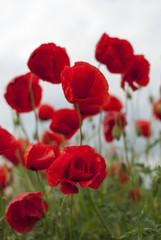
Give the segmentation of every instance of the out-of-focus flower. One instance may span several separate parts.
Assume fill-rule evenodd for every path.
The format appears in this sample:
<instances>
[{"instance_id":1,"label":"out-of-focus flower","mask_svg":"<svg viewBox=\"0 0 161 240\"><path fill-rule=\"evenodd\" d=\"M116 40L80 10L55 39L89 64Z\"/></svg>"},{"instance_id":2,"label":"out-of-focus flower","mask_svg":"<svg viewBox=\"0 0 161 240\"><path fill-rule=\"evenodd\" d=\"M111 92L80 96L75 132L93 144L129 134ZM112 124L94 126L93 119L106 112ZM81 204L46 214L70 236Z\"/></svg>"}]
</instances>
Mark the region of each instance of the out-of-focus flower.
<instances>
[{"instance_id":1,"label":"out-of-focus flower","mask_svg":"<svg viewBox=\"0 0 161 240\"><path fill-rule=\"evenodd\" d=\"M43 44L41 45L33 51L27 63L30 70L32 72L37 75L37 76L43 80L56 84L61 83L60 74L61 76L61 71L63 70L64 66L69 66L70 64L69 58L66 52L65 48L64 48L57 46L53 43L46 43L48 44Z\"/></svg>"},{"instance_id":2,"label":"out-of-focus flower","mask_svg":"<svg viewBox=\"0 0 161 240\"><path fill-rule=\"evenodd\" d=\"M60 134L46 130L43 134L42 137L42 142L45 144L55 145L60 146L63 140L63 136L60 135L62 134Z\"/></svg>"},{"instance_id":3,"label":"out-of-focus flower","mask_svg":"<svg viewBox=\"0 0 161 240\"><path fill-rule=\"evenodd\" d=\"M138 188L133 188L129 190L129 194L130 200L134 203L141 201L141 196L140 192Z\"/></svg>"},{"instance_id":4,"label":"out-of-focus flower","mask_svg":"<svg viewBox=\"0 0 161 240\"><path fill-rule=\"evenodd\" d=\"M153 112L156 119L161 120L161 99L157 100L155 103L154 101L153 108Z\"/></svg>"},{"instance_id":5,"label":"out-of-focus flower","mask_svg":"<svg viewBox=\"0 0 161 240\"><path fill-rule=\"evenodd\" d=\"M13 179L12 170L10 166L6 164L1 164L0 167L0 191L2 191L10 184Z\"/></svg>"},{"instance_id":6,"label":"out-of-focus flower","mask_svg":"<svg viewBox=\"0 0 161 240\"><path fill-rule=\"evenodd\" d=\"M41 104L38 109L38 118L43 121L47 120L51 120L54 114L55 110L51 105L47 104Z\"/></svg>"},{"instance_id":7,"label":"out-of-focus flower","mask_svg":"<svg viewBox=\"0 0 161 240\"><path fill-rule=\"evenodd\" d=\"M126 73L122 74L121 86L124 90L125 86L125 82L128 82L129 86L135 91L136 90L141 86L147 86L148 82L149 84L149 79L150 65L148 61L147 61L143 55L136 55L135 54L133 63L132 65L128 71Z\"/></svg>"},{"instance_id":8,"label":"out-of-focus flower","mask_svg":"<svg viewBox=\"0 0 161 240\"><path fill-rule=\"evenodd\" d=\"M43 218L44 214L44 210L46 210L47 212L48 207L47 202L43 199L44 209L42 205L41 193L39 192L24 192L15 196L10 202L7 209L6 215L6 219L11 228L12 228L16 231L22 233L26 232L30 232L31 230L39 219Z\"/></svg>"},{"instance_id":9,"label":"out-of-focus flower","mask_svg":"<svg viewBox=\"0 0 161 240\"><path fill-rule=\"evenodd\" d=\"M108 69L111 73L123 73L127 71L131 65L133 61L133 49L130 43L126 40L117 38L113 38L108 35L105 32L101 37L99 41L96 46L95 56L97 60L101 63L106 65Z\"/></svg>"},{"instance_id":10,"label":"out-of-focus flower","mask_svg":"<svg viewBox=\"0 0 161 240\"><path fill-rule=\"evenodd\" d=\"M139 119L141 120L137 120L135 123L136 132L138 136L142 136L146 138L149 138L150 137L152 133L151 132L151 126L150 121Z\"/></svg>"},{"instance_id":11,"label":"out-of-focus flower","mask_svg":"<svg viewBox=\"0 0 161 240\"><path fill-rule=\"evenodd\" d=\"M7 86L5 95L4 96L7 102L10 106L12 108L18 112L21 113L29 112L33 110L33 104L31 99L30 82L32 78L32 89L35 106L36 107L38 107L40 103L42 94L42 90L39 84L39 78L33 74L32 73L28 73L24 75L14 78Z\"/></svg>"},{"instance_id":12,"label":"out-of-focus flower","mask_svg":"<svg viewBox=\"0 0 161 240\"><path fill-rule=\"evenodd\" d=\"M108 98L106 102L103 106L103 110L106 111L121 111L121 110L123 107L123 105L120 100L116 97L110 94L109 94Z\"/></svg>"}]
</instances>

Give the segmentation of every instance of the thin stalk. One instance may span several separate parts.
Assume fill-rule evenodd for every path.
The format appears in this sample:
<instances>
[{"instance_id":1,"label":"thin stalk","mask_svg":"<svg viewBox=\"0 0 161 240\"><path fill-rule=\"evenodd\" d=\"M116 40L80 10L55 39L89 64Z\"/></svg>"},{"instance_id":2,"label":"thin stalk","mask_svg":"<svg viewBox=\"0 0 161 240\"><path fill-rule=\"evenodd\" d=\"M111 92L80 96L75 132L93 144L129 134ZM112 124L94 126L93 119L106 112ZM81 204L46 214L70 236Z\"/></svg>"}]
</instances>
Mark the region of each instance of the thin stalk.
<instances>
[{"instance_id":1,"label":"thin stalk","mask_svg":"<svg viewBox=\"0 0 161 240\"><path fill-rule=\"evenodd\" d=\"M29 143L29 137L27 132L26 129L25 129L20 116L17 112L17 115L20 127L21 127L22 131L23 132L25 136Z\"/></svg>"},{"instance_id":2,"label":"thin stalk","mask_svg":"<svg viewBox=\"0 0 161 240\"><path fill-rule=\"evenodd\" d=\"M31 100L32 106L34 112L36 124L35 139L36 137L37 141L39 141L38 132L38 120L36 112L35 102L34 97L32 85L33 77L34 76L32 73L30 79L29 84L29 88Z\"/></svg>"},{"instance_id":3,"label":"thin stalk","mask_svg":"<svg viewBox=\"0 0 161 240\"><path fill-rule=\"evenodd\" d=\"M72 240L72 217L73 203L73 194L71 194L71 199L70 212L70 240Z\"/></svg>"},{"instance_id":4,"label":"thin stalk","mask_svg":"<svg viewBox=\"0 0 161 240\"><path fill-rule=\"evenodd\" d=\"M99 119L98 132L98 142L99 148L98 151L100 155L102 151L102 144L101 137L101 133L102 119L102 108L100 108Z\"/></svg>"},{"instance_id":5,"label":"thin stalk","mask_svg":"<svg viewBox=\"0 0 161 240\"><path fill-rule=\"evenodd\" d=\"M79 106L76 102L76 108L78 112L79 119L79 123L80 135L80 145L82 145L82 135L83 137L82 131L82 127L81 129L82 123L81 115L80 111Z\"/></svg>"},{"instance_id":6,"label":"thin stalk","mask_svg":"<svg viewBox=\"0 0 161 240\"><path fill-rule=\"evenodd\" d=\"M98 211L92 199L89 188L87 188L87 190L89 197L90 201L95 212L100 221L104 228L107 234L110 239L108 240L114 240L113 236L111 234L107 228L105 223L102 217Z\"/></svg>"}]
</instances>

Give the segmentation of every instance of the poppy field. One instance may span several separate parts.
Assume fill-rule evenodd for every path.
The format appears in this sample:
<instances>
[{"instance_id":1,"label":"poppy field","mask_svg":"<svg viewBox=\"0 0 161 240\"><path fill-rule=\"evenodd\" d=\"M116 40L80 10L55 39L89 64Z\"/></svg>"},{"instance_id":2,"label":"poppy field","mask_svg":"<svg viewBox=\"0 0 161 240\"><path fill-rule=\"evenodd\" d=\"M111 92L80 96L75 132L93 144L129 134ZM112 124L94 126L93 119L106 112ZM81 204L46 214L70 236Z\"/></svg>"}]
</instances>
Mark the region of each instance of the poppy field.
<instances>
[{"instance_id":1,"label":"poppy field","mask_svg":"<svg viewBox=\"0 0 161 240\"><path fill-rule=\"evenodd\" d=\"M79 61L71 65L67 49L52 43L44 43L37 47L26 60L29 71L19 76L15 76L9 81L3 94L7 104L11 107L14 131L10 132L1 125L0 128L0 240L115 240L120 239L129 240L161 240L161 132L158 127L161 123L161 88L154 97L149 97L149 105L152 115L150 119L133 117L129 123L128 112L128 103L133 104L133 94L148 86L150 79L150 59L146 59L143 53L136 55L132 45L128 40L122 39L104 33L96 43L94 56L98 63L96 67L87 62ZM42 101L43 89L40 82L44 82L54 89L54 84L61 84L65 98L72 107L56 109L56 105ZM125 102L121 100L118 94L110 92L109 84L110 78L106 79L106 72L120 76L120 90L124 90ZM31 124L36 127L31 135L23 120L23 114L33 113ZM101 70L102 66L106 67L105 74ZM138 149L136 148L138 140L140 144ZM132 132L128 125L132 126Z\"/></svg>"}]
</instances>

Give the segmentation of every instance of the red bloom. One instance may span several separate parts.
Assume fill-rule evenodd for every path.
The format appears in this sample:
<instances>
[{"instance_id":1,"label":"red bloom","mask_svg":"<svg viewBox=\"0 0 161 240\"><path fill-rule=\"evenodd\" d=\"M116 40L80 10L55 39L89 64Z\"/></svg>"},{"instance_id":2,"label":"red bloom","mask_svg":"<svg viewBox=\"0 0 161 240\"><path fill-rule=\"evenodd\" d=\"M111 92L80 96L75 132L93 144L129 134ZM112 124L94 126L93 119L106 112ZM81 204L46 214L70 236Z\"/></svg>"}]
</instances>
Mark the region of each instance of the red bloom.
<instances>
[{"instance_id":1,"label":"red bloom","mask_svg":"<svg viewBox=\"0 0 161 240\"><path fill-rule=\"evenodd\" d=\"M113 111L108 111L105 115L103 120L103 124L104 134L106 141L109 142L113 141L114 138L119 139L120 136L122 131L123 131L125 126L126 126L125 113Z\"/></svg>"},{"instance_id":2,"label":"red bloom","mask_svg":"<svg viewBox=\"0 0 161 240\"><path fill-rule=\"evenodd\" d=\"M154 101L153 108L153 112L156 119L161 120L161 97L160 99L155 102Z\"/></svg>"},{"instance_id":3,"label":"red bloom","mask_svg":"<svg viewBox=\"0 0 161 240\"><path fill-rule=\"evenodd\" d=\"M72 67L65 67L63 71L62 72L61 77L62 85L65 97L70 103L79 104L79 109L80 107L81 114L86 115L90 115L98 113L100 111L100 107L102 107L106 101L108 97L108 85L107 81L102 73L95 67L85 62L78 62Z\"/></svg>"},{"instance_id":4,"label":"red bloom","mask_svg":"<svg viewBox=\"0 0 161 240\"><path fill-rule=\"evenodd\" d=\"M6 130L0 127L0 155L2 155L4 156L10 161L14 164L17 165L21 162L22 162L23 156L21 146L18 140L16 140L12 134L11 134Z\"/></svg>"},{"instance_id":5,"label":"red bloom","mask_svg":"<svg viewBox=\"0 0 161 240\"><path fill-rule=\"evenodd\" d=\"M55 111L53 107L48 104L43 104L39 106L38 111L38 118L41 120L51 120L53 116Z\"/></svg>"},{"instance_id":6,"label":"red bloom","mask_svg":"<svg viewBox=\"0 0 161 240\"><path fill-rule=\"evenodd\" d=\"M111 73L122 73L126 72L131 65L133 60L133 49L131 45L127 40L123 40L123 39L109 37L105 32L100 39L96 46L95 56L97 60L101 63L106 65L108 69Z\"/></svg>"},{"instance_id":7,"label":"red bloom","mask_svg":"<svg viewBox=\"0 0 161 240\"><path fill-rule=\"evenodd\" d=\"M93 148L87 145L82 146L78 146L68 147L64 148L63 154L53 162L53 163L47 171L48 173L48 182L50 186L55 187L60 183L62 186L60 190L62 192L65 194L73 194L78 193L78 189L76 186L77 183L79 183L81 187L86 188L84 187L89 187L93 189L98 189L100 186L106 175L106 166L105 161L102 156L94 152Z\"/></svg>"},{"instance_id":8,"label":"red bloom","mask_svg":"<svg viewBox=\"0 0 161 240\"><path fill-rule=\"evenodd\" d=\"M72 137L79 128L79 118L77 110L73 109L61 109L56 111L52 119L52 121L50 127L51 130L57 133L62 134L68 139Z\"/></svg>"},{"instance_id":9,"label":"red bloom","mask_svg":"<svg viewBox=\"0 0 161 240\"><path fill-rule=\"evenodd\" d=\"M4 96L8 104L14 109L18 112L21 113L28 112L33 110L29 85L30 80L32 76L30 75L33 73L28 73L15 78L14 78L7 86L6 92ZM35 104L36 108L40 103L42 91L41 87L38 84L39 78L34 75L33 74L32 84L32 88Z\"/></svg>"},{"instance_id":10,"label":"red bloom","mask_svg":"<svg viewBox=\"0 0 161 240\"><path fill-rule=\"evenodd\" d=\"M149 82L149 78L150 66L149 62L145 59L143 55L136 55L135 54L133 63L129 70L124 74L122 75L121 86L124 90L125 82L128 82L129 85L134 91L138 89L139 86L146 86Z\"/></svg>"},{"instance_id":11,"label":"red bloom","mask_svg":"<svg viewBox=\"0 0 161 240\"><path fill-rule=\"evenodd\" d=\"M4 189L8 186L9 182L9 179L13 179L13 177L11 173L11 167L9 167L9 166L5 164L1 164L0 167L0 191Z\"/></svg>"},{"instance_id":12,"label":"red bloom","mask_svg":"<svg viewBox=\"0 0 161 240\"><path fill-rule=\"evenodd\" d=\"M126 185L129 181L129 177L128 172L123 171L125 170L120 170L118 173L118 179L120 184L122 185Z\"/></svg>"},{"instance_id":13,"label":"red bloom","mask_svg":"<svg viewBox=\"0 0 161 240\"><path fill-rule=\"evenodd\" d=\"M141 197L140 192L138 188L133 188L135 189L130 189L129 194L130 200L134 203L138 202L136 201L141 201Z\"/></svg>"},{"instance_id":14,"label":"red bloom","mask_svg":"<svg viewBox=\"0 0 161 240\"><path fill-rule=\"evenodd\" d=\"M149 121L145 120L137 120L135 123L136 131L138 136L142 136L146 138L150 137L151 135L151 126Z\"/></svg>"},{"instance_id":15,"label":"red bloom","mask_svg":"<svg viewBox=\"0 0 161 240\"><path fill-rule=\"evenodd\" d=\"M123 106L121 102L118 98L114 96L109 94L108 98L106 102L103 106L103 110L108 111L122 111L120 110L124 107Z\"/></svg>"},{"instance_id":16,"label":"red bloom","mask_svg":"<svg viewBox=\"0 0 161 240\"><path fill-rule=\"evenodd\" d=\"M64 137L59 134L52 132L51 132L47 130L48 131L45 131L42 137L42 142L45 144L55 145L60 146L62 142L63 138Z\"/></svg>"},{"instance_id":17,"label":"red bloom","mask_svg":"<svg viewBox=\"0 0 161 240\"><path fill-rule=\"evenodd\" d=\"M55 45L54 43L48 43L46 44L42 44L41 46L34 50L30 57L28 61L28 66L31 72L35 74L43 80L53 83L61 83L60 76L62 69L63 71L64 66L69 66L70 64L69 58L67 54L65 49Z\"/></svg>"},{"instance_id":18,"label":"red bloom","mask_svg":"<svg viewBox=\"0 0 161 240\"><path fill-rule=\"evenodd\" d=\"M36 170L43 170L49 168L49 167L56 158L60 155L60 151L58 147L57 146L44 144L40 142L35 143L37 144L32 144L32 143L28 146L24 155L24 159L25 165L27 169Z\"/></svg>"},{"instance_id":19,"label":"red bloom","mask_svg":"<svg viewBox=\"0 0 161 240\"><path fill-rule=\"evenodd\" d=\"M43 218L44 212L42 204L41 193L39 192L25 192L17 195L10 201L6 214L6 219L11 228L12 228L18 232L22 233L31 231L35 224L35 222L42 218ZM45 200L44 203L44 207L47 212L48 206Z\"/></svg>"}]
</instances>

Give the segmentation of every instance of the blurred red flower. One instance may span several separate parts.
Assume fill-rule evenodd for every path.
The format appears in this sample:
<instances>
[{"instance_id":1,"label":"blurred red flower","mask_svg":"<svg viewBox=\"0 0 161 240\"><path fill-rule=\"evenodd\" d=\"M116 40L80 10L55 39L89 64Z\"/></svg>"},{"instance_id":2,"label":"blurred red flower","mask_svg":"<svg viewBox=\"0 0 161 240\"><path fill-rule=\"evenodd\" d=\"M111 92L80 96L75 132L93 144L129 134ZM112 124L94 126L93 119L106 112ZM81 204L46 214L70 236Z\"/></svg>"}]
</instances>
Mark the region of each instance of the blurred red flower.
<instances>
[{"instance_id":1,"label":"blurred red flower","mask_svg":"<svg viewBox=\"0 0 161 240\"><path fill-rule=\"evenodd\" d=\"M130 200L134 203L139 202L137 201L141 201L141 197L140 192L138 188L134 188L129 190L129 194Z\"/></svg>"},{"instance_id":2,"label":"blurred red flower","mask_svg":"<svg viewBox=\"0 0 161 240\"><path fill-rule=\"evenodd\" d=\"M12 180L13 180L12 170L10 166L6 164L1 164L0 167L0 191L2 191L8 186L11 181Z\"/></svg>"},{"instance_id":3,"label":"blurred red flower","mask_svg":"<svg viewBox=\"0 0 161 240\"><path fill-rule=\"evenodd\" d=\"M30 232L31 230L34 226L36 221L44 217L44 212L42 204L41 193L39 192L25 192L17 195L11 200L8 206L6 214L6 219L11 228L12 228L16 231L22 233L26 232ZM45 209L47 212L48 207L47 202L43 200Z\"/></svg>"},{"instance_id":4,"label":"blurred red flower","mask_svg":"<svg viewBox=\"0 0 161 240\"><path fill-rule=\"evenodd\" d=\"M125 84L125 82L128 82L129 85L134 91L138 89L138 87L143 86L147 86L147 85L149 82L149 78L150 66L149 62L145 59L143 55L136 55L135 54L134 59L132 66L130 68L126 73L122 74L121 86L124 90Z\"/></svg>"},{"instance_id":5,"label":"blurred red flower","mask_svg":"<svg viewBox=\"0 0 161 240\"><path fill-rule=\"evenodd\" d=\"M42 79L43 80L56 84L61 83L60 75L62 70L63 70L64 66L69 66L70 64L69 58L66 52L65 48L64 48L57 46L53 43L46 43L48 44L43 44L41 45L33 51L27 63L30 70L32 72Z\"/></svg>"},{"instance_id":6,"label":"blurred red flower","mask_svg":"<svg viewBox=\"0 0 161 240\"><path fill-rule=\"evenodd\" d=\"M23 154L21 146L18 139L17 141L12 134L11 134L6 130L1 127L0 128L0 155L2 155L6 158L11 162L16 165L23 162Z\"/></svg>"},{"instance_id":7,"label":"blurred red flower","mask_svg":"<svg viewBox=\"0 0 161 240\"><path fill-rule=\"evenodd\" d=\"M60 148L54 145L50 145L39 142L35 143L37 144L32 144L32 143L28 146L24 155L24 162L27 169L36 170L42 170L47 169L60 154Z\"/></svg>"},{"instance_id":8,"label":"blurred red flower","mask_svg":"<svg viewBox=\"0 0 161 240\"><path fill-rule=\"evenodd\" d=\"M114 140L112 139L119 139L123 130L126 125L125 113L113 111L109 111L104 115L103 124L103 129L105 138L107 142L110 142Z\"/></svg>"},{"instance_id":9,"label":"blurred red flower","mask_svg":"<svg viewBox=\"0 0 161 240\"><path fill-rule=\"evenodd\" d=\"M52 119L52 121L50 125L50 129L55 132L57 133L62 134L68 139L72 137L76 132L79 128L79 118L77 110L73 109L61 109L56 111L55 111L54 115Z\"/></svg>"},{"instance_id":10,"label":"blurred red flower","mask_svg":"<svg viewBox=\"0 0 161 240\"><path fill-rule=\"evenodd\" d=\"M151 126L150 121L144 120L137 120L135 123L136 132L138 136L142 136L146 138L149 138L150 137L152 133L151 132Z\"/></svg>"},{"instance_id":11,"label":"blurred red flower","mask_svg":"<svg viewBox=\"0 0 161 240\"><path fill-rule=\"evenodd\" d=\"M101 37L96 46L95 55L96 59L101 63L106 65L108 69L111 73L122 73L126 72L131 65L133 60L133 49L130 43L126 40L117 38L113 38L108 35L105 32Z\"/></svg>"},{"instance_id":12,"label":"blurred red flower","mask_svg":"<svg viewBox=\"0 0 161 240\"><path fill-rule=\"evenodd\" d=\"M41 104L38 109L38 118L43 121L47 120L51 120L54 114L55 110L51 105L47 104Z\"/></svg>"},{"instance_id":13,"label":"blurred red flower","mask_svg":"<svg viewBox=\"0 0 161 240\"><path fill-rule=\"evenodd\" d=\"M161 120L161 97L160 99L155 102L154 101L153 108L153 112L156 119Z\"/></svg>"},{"instance_id":14,"label":"blurred red flower","mask_svg":"<svg viewBox=\"0 0 161 240\"><path fill-rule=\"evenodd\" d=\"M60 146L62 142L63 138L63 136L59 135L61 134L56 133L46 130L43 134L42 136L42 140L41 141L45 144L55 145Z\"/></svg>"},{"instance_id":15,"label":"blurred red flower","mask_svg":"<svg viewBox=\"0 0 161 240\"><path fill-rule=\"evenodd\" d=\"M123 105L120 100L116 97L110 94L109 94L108 98L106 102L103 106L103 110L106 111L121 111L121 110L123 107Z\"/></svg>"},{"instance_id":16,"label":"blurred red flower","mask_svg":"<svg viewBox=\"0 0 161 240\"><path fill-rule=\"evenodd\" d=\"M78 193L78 189L76 186L77 182L82 188L89 187L93 189L98 189L106 176L106 164L104 158L100 155L96 153L93 148L87 145L79 146L68 147L64 148L62 155L56 159L47 171L48 173L48 182L50 186L55 187L60 183L62 186L60 191L65 194L74 194Z\"/></svg>"},{"instance_id":17,"label":"blurred red flower","mask_svg":"<svg viewBox=\"0 0 161 240\"><path fill-rule=\"evenodd\" d=\"M11 107L17 111L17 112L22 113L28 112L33 110L29 85L29 83L32 77L32 88L34 98L35 106L36 108L40 104L42 92L42 90L39 84L38 85L39 80L37 76L34 75L31 76L32 73L28 73L15 78L7 85L6 94L5 92L4 96L7 102L10 106Z\"/></svg>"},{"instance_id":18,"label":"blurred red flower","mask_svg":"<svg viewBox=\"0 0 161 240\"><path fill-rule=\"evenodd\" d=\"M69 102L74 104L78 104L80 109L81 114L86 115L90 115L98 113L100 111L100 107L102 107L106 101L108 97L108 84L106 79L102 73L95 67L85 62L76 62L74 66L72 67L65 67L61 75L62 87L66 98Z\"/></svg>"}]
</instances>

